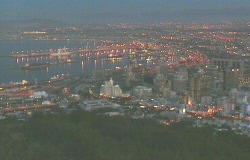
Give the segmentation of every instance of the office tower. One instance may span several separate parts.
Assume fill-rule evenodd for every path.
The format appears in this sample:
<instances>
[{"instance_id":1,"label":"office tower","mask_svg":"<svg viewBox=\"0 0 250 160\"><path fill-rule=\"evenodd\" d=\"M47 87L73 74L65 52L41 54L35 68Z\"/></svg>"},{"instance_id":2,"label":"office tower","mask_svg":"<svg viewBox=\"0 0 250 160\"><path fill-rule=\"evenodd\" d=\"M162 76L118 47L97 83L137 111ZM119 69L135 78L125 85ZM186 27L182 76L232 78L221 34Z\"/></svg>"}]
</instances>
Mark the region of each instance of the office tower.
<instances>
[{"instance_id":1,"label":"office tower","mask_svg":"<svg viewBox=\"0 0 250 160\"><path fill-rule=\"evenodd\" d=\"M131 82L137 81L136 80L136 79L135 75L132 70L133 69L129 68L126 73L126 84L129 88L131 86Z\"/></svg>"},{"instance_id":2,"label":"office tower","mask_svg":"<svg viewBox=\"0 0 250 160\"><path fill-rule=\"evenodd\" d=\"M241 74L239 69L226 69L228 70L224 70L223 73L223 90L226 91L227 91L233 88L238 88L238 87L240 83Z\"/></svg>"}]
</instances>

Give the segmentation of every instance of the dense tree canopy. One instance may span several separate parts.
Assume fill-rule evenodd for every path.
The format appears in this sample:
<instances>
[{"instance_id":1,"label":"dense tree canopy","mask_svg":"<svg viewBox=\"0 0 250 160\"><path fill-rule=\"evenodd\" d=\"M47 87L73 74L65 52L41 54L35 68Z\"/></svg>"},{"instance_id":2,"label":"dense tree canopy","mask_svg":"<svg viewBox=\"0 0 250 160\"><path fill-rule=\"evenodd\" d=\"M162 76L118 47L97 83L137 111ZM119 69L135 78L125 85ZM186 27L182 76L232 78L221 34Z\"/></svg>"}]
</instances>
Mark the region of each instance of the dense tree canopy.
<instances>
[{"instance_id":1,"label":"dense tree canopy","mask_svg":"<svg viewBox=\"0 0 250 160\"><path fill-rule=\"evenodd\" d=\"M35 115L30 119L26 121L6 120L0 122L0 159L7 160L79 160L85 159L90 160L160 160L172 159L189 160L202 159L206 160L216 159L220 160L237 159L250 159L250 138L242 136L238 136L230 133L216 133L212 128L192 128L190 124L186 123L181 123L167 127L162 126L151 120L134 120L123 117L112 117L110 118L96 115L92 113L82 112L76 112L71 114L59 113L48 115L39 114Z\"/></svg>"}]
</instances>

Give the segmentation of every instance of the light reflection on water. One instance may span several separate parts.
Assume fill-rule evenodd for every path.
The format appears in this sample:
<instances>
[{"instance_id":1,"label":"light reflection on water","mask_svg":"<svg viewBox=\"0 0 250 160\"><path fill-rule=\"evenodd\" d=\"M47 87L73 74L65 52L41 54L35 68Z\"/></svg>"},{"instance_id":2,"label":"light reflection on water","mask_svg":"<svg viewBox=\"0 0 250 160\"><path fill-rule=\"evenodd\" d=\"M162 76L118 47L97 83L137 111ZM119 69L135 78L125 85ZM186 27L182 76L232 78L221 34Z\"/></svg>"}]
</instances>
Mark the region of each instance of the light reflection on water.
<instances>
[{"instance_id":1,"label":"light reflection on water","mask_svg":"<svg viewBox=\"0 0 250 160\"><path fill-rule=\"evenodd\" d=\"M128 60L113 61L110 59L98 59L96 60L92 59L88 59L85 55L85 57L76 56L70 58L74 61L72 63L68 63L63 60L53 58L47 57L41 57L31 58L33 57L25 58L20 58L16 59L8 56L12 51L25 50L49 49L51 48L56 49L65 46L69 48L78 48L82 46L81 42L76 42L54 41L0 41L0 83L6 83L10 81L19 81L23 79L32 81L39 80L45 80L55 75L59 74L63 74L78 75L91 72L97 70L112 69L116 67L120 67L122 68L130 65ZM47 62L53 63L45 69L28 71L21 70L21 66L27 63L42 63Z\"/></svg>"}]
</instances>

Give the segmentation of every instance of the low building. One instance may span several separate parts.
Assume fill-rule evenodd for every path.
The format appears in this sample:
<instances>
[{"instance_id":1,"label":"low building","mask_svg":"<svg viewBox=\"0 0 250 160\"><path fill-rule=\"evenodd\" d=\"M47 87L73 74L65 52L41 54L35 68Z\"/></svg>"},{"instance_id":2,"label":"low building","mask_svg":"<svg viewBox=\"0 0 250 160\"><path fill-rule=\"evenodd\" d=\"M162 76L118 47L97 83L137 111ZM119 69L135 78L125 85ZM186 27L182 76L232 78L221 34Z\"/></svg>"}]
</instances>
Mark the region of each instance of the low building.
<instances>
[{"instance_id":1,"label":"low building","mask_svg":"<svg viewBox=\"0 0 250 160\"><path fill-rule=\"evenodd\" d=\"M80 108L81 108L87 111L90 111L98 109L107 108L115 108L120 107L120 105L112 103L106 100L100 99L102 100L94 100L84 101L81 103L80 104Z\"/></svg>"},{"instance_id":2,"label":"low building","mask_svg":"<svg viewBox=\"0 0 250 160\"><path fill-rule=\"evenodd\" d=\"M203 96L205 97L201 97L201 104L203 104L208 105L212 103L213 101L212 97L208 96Z\"/></svg>"},{"instance_id":3,"label":"low building","mask_svg":"<svg viewBox=\"0 0 250 160\"><path fill-rule=\"evenodd\" d=\"M250 104L243 104L242 106L242 110L244 114L250 115Z\"/></svg>"},{"instance_id":4,"label":"low building","mask_svg":"<svg viewBox=\"0 0 250 160\"><path fill-rule=\"evenodd\" d=\"M40 92L35 92L29 97L32 98L47 98L48 96L48 94L44 91L38 91Z\"/></svg>"},{"instance_id":5,"label":"low building","mask_svg":"<svg viewBox=\"0 0 250 160\"><path fill-rule=\"evenodd\" d=\"M229 115L233 113L231 112L233 112L235 108L235 104L233 103L232 99L226 97L222 97L222 98L217 99L217 106L225 108L224 109L223 114L225 115Z\"/></svg>"},{"instance_id":6,"label":"low building","mask_svg":"<svg viewBox=\"0 0 250 160\"><path fill-rule=\"evenodd\" d=\"M137 86L137 87L133 89L133 95L139 98L146 99L152 97L152 88L150 88L143 86Z\"/></svg>"}]
</instances>

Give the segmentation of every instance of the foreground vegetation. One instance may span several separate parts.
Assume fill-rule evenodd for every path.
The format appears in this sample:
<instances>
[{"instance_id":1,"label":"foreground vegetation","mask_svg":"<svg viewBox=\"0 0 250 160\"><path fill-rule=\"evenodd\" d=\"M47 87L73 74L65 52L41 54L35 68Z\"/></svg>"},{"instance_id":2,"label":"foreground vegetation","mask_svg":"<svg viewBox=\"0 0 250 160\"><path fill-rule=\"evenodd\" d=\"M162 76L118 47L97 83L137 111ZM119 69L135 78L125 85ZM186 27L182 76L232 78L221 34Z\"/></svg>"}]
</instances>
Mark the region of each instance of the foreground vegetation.
<instances>
[{"instance_id":1,"label":"foreground vegetation","mask_svg":"<svg viewBox=\"0 0 250 160\"><path fill-rule=\"evenodd\" d=\"M246 159L250 159L250 139L247 137L239 136L228 133L215 133L213 129L209 128L192 128L190 124L184 123L168 127L164 127L155 122L148 120L134 120L127 118L116 117L110 118L96 115L92 113L80 112L70 113L72 114L59 113L48 115L37 114L27 121L5 120L0 122L0 160L84 160L164 160L168 159L193 160L209 160L238 159L242 160Z\"/></svg>"}]
</instances>

